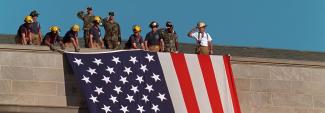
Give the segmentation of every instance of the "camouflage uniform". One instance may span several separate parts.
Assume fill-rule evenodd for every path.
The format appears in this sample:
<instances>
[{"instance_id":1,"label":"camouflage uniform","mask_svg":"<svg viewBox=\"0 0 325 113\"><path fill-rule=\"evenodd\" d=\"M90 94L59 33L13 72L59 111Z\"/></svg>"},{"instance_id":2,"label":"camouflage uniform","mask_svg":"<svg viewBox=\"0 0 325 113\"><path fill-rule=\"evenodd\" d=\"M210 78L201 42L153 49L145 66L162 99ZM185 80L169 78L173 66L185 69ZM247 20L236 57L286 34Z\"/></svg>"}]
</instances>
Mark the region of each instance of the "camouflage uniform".
<instances>
[{"instance_id":1,"label":"camouflage uniform","mask_svg":"<svg viewBox=\"0 0 325 113\"><path fill-rule=\"evenodd\" d=\"M177 47L176 47L178 40L177 42L178 38L178 37L175 31L174 31L171 33L168 32L167 29L164 29L160 31L161 35L161 36L164 42L164 51L167 52L175 52L177 51Z\"/></svg>"},{"instance_id":2,"label":"camouflage uniform","mask_svg":"<svg viewBox=\"0 0 325 113\"><path fill-rule=\"evenodd\" d=\"M88 15L83 13L85 12L81 11L77 13L78 19L79 17L82 21L83 19L84 24L83 27L84 33L83 38L84 36L85 46L87 49L88 47L89 39L90 27L91 29L93 25L93 21L94 17L93 15Z\"/></svg>"},{"instance_id":3,"label":"camouflage uniform","mask_svg":"<svg viewBox=\"0 0 325 113\"><path fill-rule=\"evenodd\" d=\"M103 25L105 30L104 43L107 49L119 49L119 47L121 40L121 36L120 25L116 22L112 22L114 23L109 22L108 19L104 19Z\"/></svg>"}]
</instances>

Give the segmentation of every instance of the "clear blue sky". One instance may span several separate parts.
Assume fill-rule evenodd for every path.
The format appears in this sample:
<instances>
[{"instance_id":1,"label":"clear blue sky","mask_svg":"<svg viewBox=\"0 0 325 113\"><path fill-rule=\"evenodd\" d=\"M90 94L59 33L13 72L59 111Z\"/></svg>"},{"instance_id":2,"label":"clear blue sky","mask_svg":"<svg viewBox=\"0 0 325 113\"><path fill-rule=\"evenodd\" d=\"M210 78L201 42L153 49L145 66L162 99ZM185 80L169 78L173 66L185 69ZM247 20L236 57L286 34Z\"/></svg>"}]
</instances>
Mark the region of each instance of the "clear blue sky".
<instances>
[{"instance_id":1,"label":"clear blue sky","mask_svg":"<svg viewBox=\"0 0 325 113\"><path fill-rule=\"evenodd\" d=\"M157 20L163 27L166 21L170 20L175 24L175 28L178 33L181 42L192 43L195 41L188 38L185 34L200 20L205 21L208 25L207 31L212 35L214 44L222 45L243 46L271 48L277 48L298 50L319 51L325 52L325 0L188 0L184 1L174 0L85 0L0 0L0 14L2 15L0 19L0 34L15 34L19 25L23 22L24 16L29 14L31 10L35 9L41 13L39 20L43 27L42 32L45 33L51 25L59 25L62 29L61 35L64 35L71 25L76 23L82 25L82 21L75 16L77 12L84 9L88 6L93 6L95 15L106 16L108 11L112 10L116 12L116 20L121 24L122 30L122 34L124 41L131 33L131 26L135 24L140 24L143 28L142 36L149 31L148 25L150 21Z\"/></svg>"}]
</instances>

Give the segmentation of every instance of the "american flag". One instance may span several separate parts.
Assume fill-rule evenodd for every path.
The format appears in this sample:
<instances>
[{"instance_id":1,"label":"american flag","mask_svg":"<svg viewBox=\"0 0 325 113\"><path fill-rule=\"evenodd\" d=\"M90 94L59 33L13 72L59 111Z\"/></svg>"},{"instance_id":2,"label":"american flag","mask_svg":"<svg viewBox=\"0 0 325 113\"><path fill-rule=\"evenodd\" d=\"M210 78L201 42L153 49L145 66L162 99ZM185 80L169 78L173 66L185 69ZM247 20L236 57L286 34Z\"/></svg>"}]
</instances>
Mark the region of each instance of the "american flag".
<instances>
[{"instance_id":1,"label":"american flag","mask_svg":"<svg viewBox=\"0 0 325 113\"><path fill-rule=\"evenodd\" d=\"M73 70L74 74L79 82L83 93L87 101L88 108L90 113L240 113L240 109L230 64L229 56L204 55L167 53L150 52L138 50L132 51L125 51L94 53L66 53L64 54Z\"/></svg>"}]
</instances>

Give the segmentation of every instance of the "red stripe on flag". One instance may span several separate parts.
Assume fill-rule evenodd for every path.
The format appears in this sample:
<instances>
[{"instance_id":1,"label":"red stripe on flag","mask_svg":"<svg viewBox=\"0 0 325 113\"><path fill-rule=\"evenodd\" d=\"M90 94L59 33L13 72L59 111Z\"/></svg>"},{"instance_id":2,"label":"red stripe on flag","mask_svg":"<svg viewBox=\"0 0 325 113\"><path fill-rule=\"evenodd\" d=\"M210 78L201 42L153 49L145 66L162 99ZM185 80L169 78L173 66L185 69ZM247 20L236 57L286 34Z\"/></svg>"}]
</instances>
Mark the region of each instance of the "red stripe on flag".
<instances>
[{"instance_id":1,"label":"red stripe on flag","mask_svg":"<svg viewBox=\"0 0 325 113\"><path fill-rule=\"evenodd\" d=\"M198 55L198 57L200 65L204 79L209 99L213 113L223 113L223 109L221 101L220 96L218 89L217 82L215 77L215 73L214 72L212 63L209 55Z\"/></svg>"},{"instance_id":2,"label":"red stripe on flag","mask_svg":"<svg viewBox=\"0 0 325 113\"><path fill-rule=\"evenodd\" d=\"M174 67L175 68L179 83L181 87L182 92L185 103L188 113L200 113L197 100L196 99L195 93L193 88L193 84L192 84L190 76L185 59L185 58L184 54L179 54L171 53L171 55Z\"/></svg>"},{"instance_id":3,"label":"red stripe on flag","mask_svg":"<svg viewBox=\"0 0 325 113\"><path fill-rule=\"evenodd\" d=\"M230 91L233 103L234 113L241 113L240 108L240 107L237 94L236 89L235 82L234 84L234 79L231 66L230 63L230 56L223 56L225 68L226 70L228 81Z\"/></svg>"}]
</instances>

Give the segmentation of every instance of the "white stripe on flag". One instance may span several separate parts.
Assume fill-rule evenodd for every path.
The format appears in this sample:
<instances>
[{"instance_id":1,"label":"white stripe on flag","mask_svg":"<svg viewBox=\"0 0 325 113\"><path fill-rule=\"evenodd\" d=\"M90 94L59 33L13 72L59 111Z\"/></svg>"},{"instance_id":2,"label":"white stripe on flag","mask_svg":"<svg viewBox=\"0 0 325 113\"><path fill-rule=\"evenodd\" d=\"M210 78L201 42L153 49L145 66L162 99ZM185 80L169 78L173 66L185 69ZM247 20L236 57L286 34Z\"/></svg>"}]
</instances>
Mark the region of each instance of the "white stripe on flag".
<instances>
[{"instance_id":1,"label":"white stripe on flag","mask_svg":"<svg viewBox=\"0 0 325 113\"><path fill-rule=\"evenodd\" d=\"M195 54L185 54L185 57L188 68L193 85L196 97L198 102L200 113L212 113L212 111L209 100L204 80L200 66L197 55Z\"/></svg>"},{"instance_id":2,"label":"white stripe on flag","mask_svg":"<svg viewBox=\"0 0 325 113\"><path fill-rule=\"evenodd\" d=\"M184 100L182 95L181 88L179 84L179 83L174 66L173 67L173 62L169 53L158 53L158 55L161 65L162 66L164 75L167 85L172 101L174 108L176 113L187 113L187 111Z\"/></svg>"},{"instance_id":3,"label":"white stripe on flag","mask_svg":"<svg viewBox=\"0 0 325 113\"><path fill-rule=\"evenodd\" d=\"M224 63L223 56L215 56L211 55L210 57L213 65L213 67L217 81L218 89L219 89L220 97L222 104L224 113L234 113L234 111L232 99L230 91L225 67Z\"/></svg>"}]
</instances>

